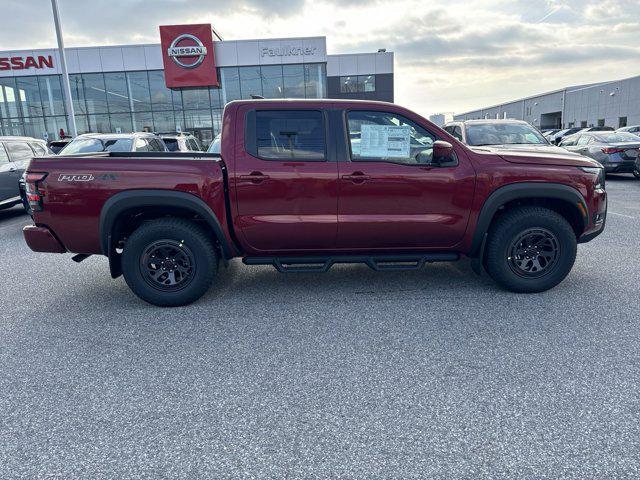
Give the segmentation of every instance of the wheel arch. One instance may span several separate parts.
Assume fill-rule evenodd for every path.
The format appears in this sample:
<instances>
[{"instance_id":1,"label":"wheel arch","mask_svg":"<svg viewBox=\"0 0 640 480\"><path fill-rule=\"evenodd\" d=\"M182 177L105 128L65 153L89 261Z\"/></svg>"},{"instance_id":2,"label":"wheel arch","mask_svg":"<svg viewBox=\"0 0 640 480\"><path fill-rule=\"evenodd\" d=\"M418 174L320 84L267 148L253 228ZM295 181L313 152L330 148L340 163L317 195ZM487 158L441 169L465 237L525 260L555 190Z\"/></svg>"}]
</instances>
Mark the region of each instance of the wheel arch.
<instances>
[{"instance_id":1,"label":"wheel arch","mask_svg":"<svg viewBox=\"0 0 640 480\"><path fill-rule=\"evenodd\" d=\"M522 182L503 186L494 191L485 201L479 215L472 241L470 252L471 257L482 255L482 246L494 220L499 216L501 211L518 205L539 205L555 211L563 216L570 224L578 237L588 226L588 210L586 202L581 193L574 188L564 184L533 182Z\"/></svg>"},{"instance_id":2,"label":"wheel arch","mask_svg":"<svg viewBox=\"0 0 640 480\"><path fill-rule=\"evenodd\" d=\"M231 258L233 254L220 223L212 209L200 198L190 193L167 190L141 189L139 190L129 190L115 194L107 200L102 208L100 216L100 242L102 253L112 259L118 239L114 237L120 224L126 216L136 214L151 215L155 218L169 215L183 217L190 217L202 221L213 234L219 244L221 252L225 259ZM112 268L112 275L120 273Z\"/></svg>"}]
</instances>

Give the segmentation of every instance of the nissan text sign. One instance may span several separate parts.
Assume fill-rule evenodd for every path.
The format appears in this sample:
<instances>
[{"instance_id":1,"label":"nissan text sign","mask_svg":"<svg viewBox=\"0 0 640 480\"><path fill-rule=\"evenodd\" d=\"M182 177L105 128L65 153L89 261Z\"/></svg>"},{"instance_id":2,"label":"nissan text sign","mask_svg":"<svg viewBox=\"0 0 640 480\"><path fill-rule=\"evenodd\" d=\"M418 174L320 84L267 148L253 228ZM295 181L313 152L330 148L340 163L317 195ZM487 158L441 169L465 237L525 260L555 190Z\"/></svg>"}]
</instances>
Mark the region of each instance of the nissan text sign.
<instances>
[{"instance_id":1,"label":"nissan text sign","mask_svg":"<svg viewBox=\"0 0 640 480\"><path fill-rule=\"evenodd\" d=\"M45 56L39 55L41 56L26 56L0 57L0 71L11 70L39 69L53 68L53 58L51 55Z\"/></svg>"},{"instance_id":2,"label":"nissan text sign","mask_svg":"<svg viewBox=\"0 0 640 480\"><path fill-rule=\"evenodd\" d=\"M170 88L214 86L219 86L216 69L211 24L196 24L194 25L182 25L160 26L161 45L162 51L166 86Z\"/></svg>"}]
</instances>

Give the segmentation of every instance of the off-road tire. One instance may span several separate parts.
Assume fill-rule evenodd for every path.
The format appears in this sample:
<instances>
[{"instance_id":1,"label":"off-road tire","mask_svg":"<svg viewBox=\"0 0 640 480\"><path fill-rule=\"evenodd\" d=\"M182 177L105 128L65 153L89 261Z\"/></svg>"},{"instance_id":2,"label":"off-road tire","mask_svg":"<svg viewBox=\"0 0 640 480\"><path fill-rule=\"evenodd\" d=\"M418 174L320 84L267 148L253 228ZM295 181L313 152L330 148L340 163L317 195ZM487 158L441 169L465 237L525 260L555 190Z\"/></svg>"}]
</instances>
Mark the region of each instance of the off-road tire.
<instances>
[{"instance_id":1,"label":"off-road tire","mask_svg":"<svg viewBox=\"0 0 640 480\"><path fill-rule=\"evenodd\" d=\"M155 220L145 223L135 230L126 241L122 255L122 269L125 280L130 289L140 298L151 304L166 307L182 306L194 302L208 291L218 270L219 259L216 246L208 234L195 223L188 220L176 218L167 218ZM182 265L170 265L176 269L180 268L184 270L181 277L183 283L170 286L163 285L157 278L166 278L167 273L162 277L154 274L154 279L150 273L164 271L159 268L155 269L156 260L149 262L149 250L155 252L154 248L164 248L165 244L171 246L178 256L188 259L187 264L190 268L186 268ZM154 269L148 268L149 263L154 263ZM175 282L177 272L173 278Z\"/></svg>"},{"instance_id":2,"label":"off-road tire","mask_svg":"<svg viewBox=\"0 0 640 480\"><path fill-rule=\"evenodd\" d=\"M518 207L501 214L490 227L485 253L485 267L490 276L503 287L511 291L521 293L530 293L541 292L554 287L564 280L572 268L575 261L577 246L576 234L567 220L559 214L546 208L533 206L529 207ZM548 269L545 273L543 268L527 273L516 265L515 259L522 258L512 253L518 249L515 245L523 245L519 240L529 232L542 232L542 235L548 235L549 250L553 251L552 245L558 246L553 262L545 262Z\"/></svg>"}]
</instances>

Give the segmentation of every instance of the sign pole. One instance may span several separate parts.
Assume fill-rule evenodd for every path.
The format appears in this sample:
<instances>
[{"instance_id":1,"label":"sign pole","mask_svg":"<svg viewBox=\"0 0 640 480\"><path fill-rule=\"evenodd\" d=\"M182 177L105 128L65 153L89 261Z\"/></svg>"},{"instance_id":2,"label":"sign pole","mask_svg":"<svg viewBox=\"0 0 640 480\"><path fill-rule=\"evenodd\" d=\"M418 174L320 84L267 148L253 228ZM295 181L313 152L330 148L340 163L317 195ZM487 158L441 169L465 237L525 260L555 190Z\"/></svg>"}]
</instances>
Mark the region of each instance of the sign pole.
<instances>
[{"instance_id":1,"label":"sign pole","mask_svg":"<svg viewBox=\"0 0 640 480\"><path fill-rule=\"evenodd\" d=\"M61 67L66 110L67 112L68 126L72 137L77 136L77 129L75 119L69 78L66 61L62 31L62 29L59 17L59 10L57 0L51 0L55 26Z\"/></svg>"}]
</instances>

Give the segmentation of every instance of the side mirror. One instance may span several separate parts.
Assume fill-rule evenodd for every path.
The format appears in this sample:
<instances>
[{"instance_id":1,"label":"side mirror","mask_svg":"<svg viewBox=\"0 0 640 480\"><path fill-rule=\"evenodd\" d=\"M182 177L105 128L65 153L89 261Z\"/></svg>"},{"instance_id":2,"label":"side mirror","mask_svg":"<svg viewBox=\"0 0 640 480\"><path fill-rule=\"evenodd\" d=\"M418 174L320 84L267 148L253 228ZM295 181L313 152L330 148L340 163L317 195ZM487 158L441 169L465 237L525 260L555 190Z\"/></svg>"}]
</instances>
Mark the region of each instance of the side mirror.
<instances>
[{"instance_id":1,"label":"side mirror","mask_svg":"<svg viewBox=\"0 0 640 480\"><path fill-rule=\"evenodd\" d=\"M445 163L451 160L452 155L453 151L453 145L450 143L442 140L438 140L433 143L433 159L434 163L438 164Z\"/></svg>"}]
</instances>

